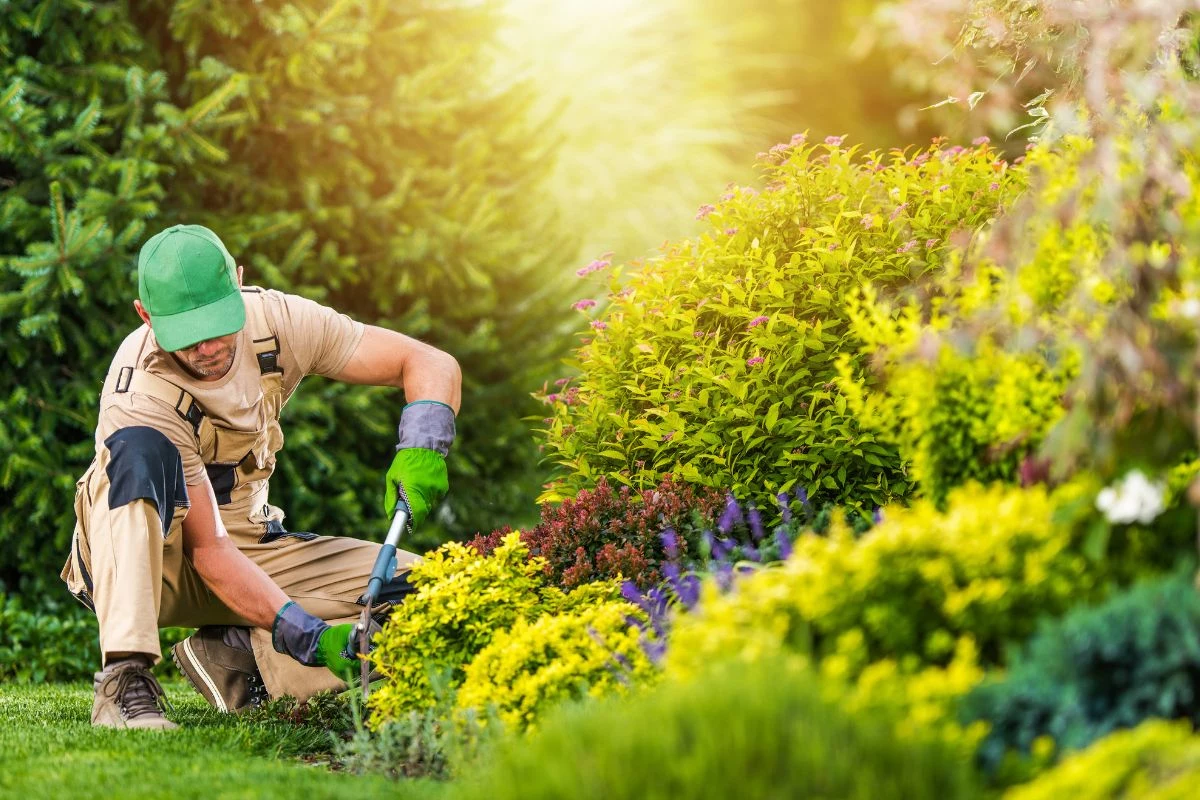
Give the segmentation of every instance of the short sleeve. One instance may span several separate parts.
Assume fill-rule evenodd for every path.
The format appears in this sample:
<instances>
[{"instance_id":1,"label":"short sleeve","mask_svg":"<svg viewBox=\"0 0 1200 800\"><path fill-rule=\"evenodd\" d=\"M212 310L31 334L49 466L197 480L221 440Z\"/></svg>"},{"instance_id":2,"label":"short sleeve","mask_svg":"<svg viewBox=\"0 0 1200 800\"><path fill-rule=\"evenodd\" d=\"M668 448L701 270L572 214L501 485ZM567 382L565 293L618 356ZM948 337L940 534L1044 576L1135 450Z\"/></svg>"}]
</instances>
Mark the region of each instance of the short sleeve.
<instances>
[{"instance_id":1,"label":"short sleeve","mask_svg":"<svg viewBox=\"0 0 1200 800\"><path fill-rule=\"evenodd\" d=\"M185 482L190 485L198 484L205 480L207 475L194 430L172 407L155 398L133 392L104 397L97 431L98 438L102 440L124 428L139 426L148 426L163 433L178 449L181 457Z\"/></svg>"},{"instance_id":2,"label":"short sleeve","mask_svg":"<svg viewBox=\"0 0 1200 800\"><path fill-rule=\"evenodd\" d=\"M364 325L333 309L296 295L273 293L280 299L278 323L281 329L277 331L303 376L312 374L331 376L339 372L349 360L361 340L365 329Z\"/></svg>"}]
</instances>

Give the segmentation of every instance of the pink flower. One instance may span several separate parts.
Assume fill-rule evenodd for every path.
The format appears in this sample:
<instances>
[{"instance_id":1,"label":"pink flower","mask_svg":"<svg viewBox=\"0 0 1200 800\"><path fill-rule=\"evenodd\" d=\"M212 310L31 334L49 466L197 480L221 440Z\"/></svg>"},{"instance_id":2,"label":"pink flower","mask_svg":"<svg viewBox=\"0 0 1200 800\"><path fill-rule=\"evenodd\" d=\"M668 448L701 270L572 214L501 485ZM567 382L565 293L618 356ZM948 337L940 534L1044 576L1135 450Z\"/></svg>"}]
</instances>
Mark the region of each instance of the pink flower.
<instances>
[{"instance_id":1,"label":"pink flower","mask_svg":"<svg viewBox=\"0 0 1200 800\"><path fill-rule=\"evenodd\" d=\"M896 207L889 217L889 221L894 221L907 207L908 203L903 203Z\"/></svg>"},{"instance_id":2,"label":"pink flower","mask_svg":"<svg viewBox=\"0 0 1200 800\"><path fill-rule=\"evenodd\" d=\"M593 329L598 330L604 330L608 329L608 325L604 322L599 320L593 320L590 324Z\"/></svg>"},{"instance_id":3,"label":"pink flower","mask_svg":"<svg viewBox=\"0 0 1200 800\"><path fill-rule=\"evenodd\" d=\"M604 269L610 266L611 262L607 260L598 259L593 261L586 266L576 271L577 276L582 277Z\"/></svg>"},{"instance_id":4,"label":"pink flower","mask_svg":"<svg viewBox=\"0 0 1200 800\"><path fill-rule=\"evenodd\" d=\"M999 189L1001 185L997 182L992 182L992 183L988 185L990 190L995 191Z\"/></svg>"},{"instance_id":5,"label":"pink flower","mask_svg":"<svg viewBox=\"0 0 1200 800\"><path fill-rule=\"evenodd\" d=\"M582 299L575 302L572 307L576 310L581 311L592 308L596 305L596 301L592 299Z\"/></svg>"},{"instance_id":6,"label":"pink flower","mask_svg":"<svg viewBox=\"0 0 1200 800\"><path fill-rule=\"evenodd\" d=\"M675 434L675 432L670 432L662 436L662 442L666 442L671 440Z\"/></svg>"},{"instance_id":7,"label":"pink flower","mask_svg":"<svg viewBox=\"0 0 1200 800\"><path fill-rule=\"evenodd\" d=\"M981 146L986 145L990 143L990 138L987 136L980 136L972 141L973 146Z\"/></svg>"},{"instance_id":8,"label":"pink flower","mask_svg":"<svg viewBox=\"0 0 1200 800\"><path fill-rule=\"evenodd\" d=\"M700 338L704 338L705 334L705 332L697 330L698 331L694 331L693 336L698 339Z\"/></svg>"},{"instance_id":9,"label":"pink flower","mask_svg":"<svg viewBox=\"0 0 1200 800\"><path fill-rule=\"evenodd\" d=\"M792 136L790 141L790 145L794 147L805 144L807 139L806 134L802 133L797 133Z\"/></svg>"},{"instance_id":10,"label":"pink flower","mask_svg":"<svg viewBox=\"0 0 1200 800\"><path fill-rule=\"evenodd\" d=\"M918 245L918 239L911 239L905 243L898 248L897 248L896 252L902 254L910 251Z\"/></svg>"},{"instance_id":11,"label":"pink flower","mask_svg":"<svg viewBox=\"0 0 1200 800\"><path fill-rule=\"evenodd\" d=\"M556 403L559 397L558 394L553 393L548 395L546 399L548 403Z\"/></svg>"},{"instance_id":12,"label":"pink flower","mask_svg":"<svg viewBox=\"0 0 1200 800\"><path fill-rule=\"evenodd\" d=\"M836 147L840 146L843 142L845 137L843 136L827 136L824 141L825 144Z\"/></svg>"},{"instance_id":13,"label":"pink flower","mask_svg":"<svg viewBox=\"0 0 1200 800\"><path fill-rule=\"evenodd\" d=\"M757 316L749 322L747 328L753 328L761 324L769 322L769 316Z\"/></svg>"},{"instance_id":14,"label":"pink flower","mask_svg":"<svg viewBox=\"0 0 1200 800\"><path fill-rule=\"evenodd\" d=\"M931 238L926 240L925 245L926 248L931 248L938 244L940 240L937 238Z\"/></svg>"},{"instance_id":15,"label":"pink flower","mask_svg":"<svg viewBox=\"0 0 1200 800\"><path fill-rule=\"evenodd\" d=\"M700 206L695 218L698 220L702 220L712 213L716 210L715 206L709 204L705 204Z\"/></svg>"},{"instance_id":16,"label":"pink flower","mask_svg":"<svg viewBox=\"0 0 1200 800\"><path fill-rule=\"evenodd\" d=\"M765 361L764 357L757 356L751 358L746 361L747 366L754 367L760 365Z\"/></svg>"},{"instance_id":17,"label":"pink flower","mask_svg":"<svg viewBox=\"0 0 1200 800\"><path fill-rule=\"evenodd\" d=\"M874 216L870 214L866 214L861 219L861 224L863 228L869 228L873 227L874 221Z\"/></svg>"},{"instance_id":18,"label":"pink flower","mask_svg":"<svg viewBox=\"0 0 1200 800\"><path fill-rule=\"evenodd\" d=\"M737 234L739 229L736 227L732 227L725 230L725 234L731 236Z\"/></svg>"},{"instance_id":19,"label":"pink flower","mask_svg":"<svg viewBox=\"0 0 1200 800\"><path fill-rule=\"evenodd\" d=\"M570 380L570 378L560 378L555 381L555 386L565 386Z\"/></svg>"}]
</instances>

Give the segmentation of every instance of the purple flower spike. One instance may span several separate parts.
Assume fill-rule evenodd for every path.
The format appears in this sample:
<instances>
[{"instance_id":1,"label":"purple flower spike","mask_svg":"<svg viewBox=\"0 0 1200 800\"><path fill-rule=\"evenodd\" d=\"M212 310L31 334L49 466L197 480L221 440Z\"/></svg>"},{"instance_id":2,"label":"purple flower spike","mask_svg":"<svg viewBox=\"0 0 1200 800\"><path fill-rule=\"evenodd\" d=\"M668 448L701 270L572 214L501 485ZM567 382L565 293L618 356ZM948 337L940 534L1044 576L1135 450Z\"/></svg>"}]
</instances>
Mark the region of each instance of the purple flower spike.
<instances>
[{"instance_id":1,"label":"purple flower spike","mask_svg":"<svg viewBox=\"0 0 1200 800\"><path fill-rule=\"evenodd\" d=\"M873 521L876 525L882 522L884 517L883 515L882 508L878 507L874 510L873 517Z\"/></svg>"},{"instance_id":2,"label":"purple flower spike","mask_svg":"<svg viewBox=\"0 0 1200 800\"><path fill-rule=\"evenodd\" d=\"M761 555L757 548L756 548L751 545L747 545L743 547L743 556L748 560L755 562L761 562Z\"/></svg>"},{"instance_id":3,"label":"purple flower spike","mask_svg":"<svg viewBox=\"0 0 1200 800\"><path fill-rule=\"evenodd\" d=\"M807 489L804 487L799 487L796 492L796 497L806 511L810 509L809 499Z\"/></svg>"},{"instance_id":4,"label":"purple flower spike","mask_svg":"<svg viewBox=\"0 0 1200 800\"><path fill-rule=\"evenodd\" d=\"M764 531L761 514L756 507L751 506L748 515L748 522L754 542L760 541L763 537Z\"/></svg>"},{"instance_id":5,"label":"purple flower spike","mask_svg":"<svg viewBox=\"0 0 1200 800\"><path fill-rule=\"evenodd\" d=\"M673 529L667 528L660 536L667 557L672 561L678 560L678 553L677 534Z\"/></svg>"},{"instance_id":6,"label":"purple flower spike","mask_svg":"<svg viewBox=\"0 0 1200 800\"><path fill-rule=\"evenodd\" d=\"M634 581L630 580L624 580L621 585L621 596L627 601L642 608L644 603L644 599L641 592Z\"/></svg>"},{"instance_id":7,"label":"purple flower spike","mask_svg":"<svg viewBox=\"0 0 1200 800\"><path fill-rule=\"evenodd\" d=\"M723 562L716 565L714 574L717 584L723 592L727 592L732 588L733 578L733 568L731 564Z\"/></svg>"},{"instance_id":8,"label":"purple flower spike","mask_svg":"<svg viewBox=\"0 0 1200 800\"><path fill-rule=\"evenodd\" d=\"M790 498L788 496L786 492L782 492L777 495L777 500L780 506L782 514L782 520L784 524L790 524L791 520Z\"/></svg>"},{"instance_id":9,"label":"purple flower spike","mask_svg":"<svg viewBox=\"0 0 1200 800\"><path fill-rule=\"evenodd\" d=\"M781 526L776 532L775 536L780 558L782 560L787 560L791 554L792 548L791 541L786 532Z\"/></svg>"},{"instance_id":10,"label":"purple flower spike","mask_svg":"<svg viewBox=\"0 0 1200 800\"><path fill-rule=\"evenodd\" d=\"M696 606L700 598L700 579L695 575L687 575L680 581L678 595L680 602L686 610L690 611Z\"/></svg>"},{"instance_id":11,"label":"purple flower spike","mask_svg":"<svg viewBox=\"0 0 1200 800\"><path fill-rule=\"evenodd\" d=\"M726 506L718 521L718 528L722 534L729 534L733 527L743 521L742 511L735 498L731 493L727 497Z\"/></svg>"}]
</instances>

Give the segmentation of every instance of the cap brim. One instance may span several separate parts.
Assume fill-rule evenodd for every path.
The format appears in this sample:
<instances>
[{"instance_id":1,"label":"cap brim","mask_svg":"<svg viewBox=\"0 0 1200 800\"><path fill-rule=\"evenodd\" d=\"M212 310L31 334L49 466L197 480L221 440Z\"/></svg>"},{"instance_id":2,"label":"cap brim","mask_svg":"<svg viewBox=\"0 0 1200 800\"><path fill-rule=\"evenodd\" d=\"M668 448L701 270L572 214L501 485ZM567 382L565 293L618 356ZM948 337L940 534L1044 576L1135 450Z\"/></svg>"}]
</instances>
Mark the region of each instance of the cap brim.
<instances>
[{"instance_id":1,"label":"cap brim","mask_svg":"<svg viewBox=\"0 0 1200 800\"><path fill-rule=\"evenodd\" d=\"M232 334L243 329L246 319L244 300L240 291L236 291L209 304L172 315L151 315L151 325L158 343L162 349L171 352L186 349L202 341Z\"/></svg>"}]
</instances>

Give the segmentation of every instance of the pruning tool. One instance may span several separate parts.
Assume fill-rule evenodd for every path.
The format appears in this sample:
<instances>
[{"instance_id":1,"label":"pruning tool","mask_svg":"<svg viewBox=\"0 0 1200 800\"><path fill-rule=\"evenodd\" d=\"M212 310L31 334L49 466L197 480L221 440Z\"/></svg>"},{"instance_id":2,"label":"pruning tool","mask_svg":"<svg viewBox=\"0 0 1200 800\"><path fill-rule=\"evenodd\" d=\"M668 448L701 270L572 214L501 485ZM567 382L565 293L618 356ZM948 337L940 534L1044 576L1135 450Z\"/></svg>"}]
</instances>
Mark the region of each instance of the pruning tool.
<instances>
[{"instance_id":1,"label":"pruning tool","mask_svg":"<svg viewBox=\"0 0 1200 800\"><path fill-rule=\"evenodd\" d=\"M355 630L358 637L358 649L361 656L361 676L363 700L367 700L369 693L369 683L370 665L365 656L369 652L370 638L369 628L373 607L385 583L391 580L395 573L397 546L410 517L410 510L404 498L400 497L397 501L388 533L375 561L366 590L359 601L364 607Z\"/></svg>"}]
</instances>

